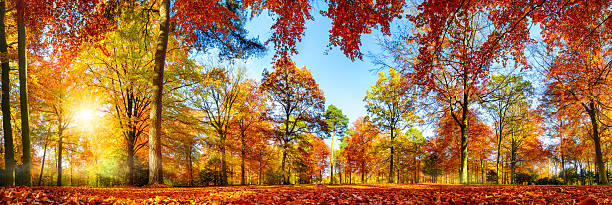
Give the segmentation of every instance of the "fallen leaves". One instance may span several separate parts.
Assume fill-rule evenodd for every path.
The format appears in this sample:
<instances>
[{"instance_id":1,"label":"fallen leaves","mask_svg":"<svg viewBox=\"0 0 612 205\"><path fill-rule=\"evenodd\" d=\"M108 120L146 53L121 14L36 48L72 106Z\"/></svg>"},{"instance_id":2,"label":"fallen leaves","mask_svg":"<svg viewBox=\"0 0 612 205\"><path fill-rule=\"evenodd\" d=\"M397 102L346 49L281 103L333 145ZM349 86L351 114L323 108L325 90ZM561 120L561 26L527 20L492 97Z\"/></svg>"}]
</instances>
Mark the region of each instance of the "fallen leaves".
<instances>
[{"instance_id":1,"label":"fallen leaves","mask_svg":"<svg viewBox=\"0 0 612 205\"><path fill-rule=\"evenodd\" d=\"M17 204L21 203L32 204L580 204L587 205L612 203L612 186L497 186L477 185L473 186L453 185L426 185L348 185L330 186L320 185L298 186L252 186L218 187L168 188L149 188L127 187L105 188L79 187L0 187L0 204Z\"/></svg>"}]
</instances>

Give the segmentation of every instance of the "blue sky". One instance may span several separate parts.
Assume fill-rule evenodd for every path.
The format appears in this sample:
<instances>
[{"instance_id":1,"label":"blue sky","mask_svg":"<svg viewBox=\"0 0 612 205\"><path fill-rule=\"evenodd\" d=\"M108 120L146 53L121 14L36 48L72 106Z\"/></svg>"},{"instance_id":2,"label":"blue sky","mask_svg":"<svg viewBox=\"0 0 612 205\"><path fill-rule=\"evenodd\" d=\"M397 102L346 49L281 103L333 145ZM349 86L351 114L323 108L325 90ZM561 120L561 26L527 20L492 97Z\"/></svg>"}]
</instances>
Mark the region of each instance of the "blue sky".
<instances>
[{"instance_id":1,"label":"blue sky","mask_svg":"<svg viewBox=\"0 0 612 205\"><path fill-rule=\"evenodd\" d=\"M326 99L326 106L332 104L340 108L349 119L351 123L361 116L366 116L363 100L366 92L375 82L377 78L377 70L379 66L373 64L371 58L365 56L363 60L352 61L345 56L339 48L335 47L329 50L329 31L331 27L331 20L320 15L321 5L314 5L310 11L315 21L307 21L305 34L302 39L297 45L298 54L291 57L298 67L306 66L311 72L315 80L323 91ZM264 69L271 70L274 51L270 43L267 53L261 57L251 58L243 62L238 63L238 66L245 68L249 78L261 80ZM273 32L270 28L273 23L272 18L264 12L247 23L246 28L250 37L258 37L261 42L268 40ZM537 89L542 87L540 80L532 78L538 75L538 69L521 72L511 66L504 67L498 64L492 72L499 73L521 75L532 81ZM379 53L380 49L377 43L377 38L383 35L375 29L374 33L363 35L361 51L365 54L370 52ZM433 133L433 127L425 125L416 127L423 132L425 137L431 137ZM539 39L540 30L538 26L532 26L531 36L535 39ZM481 116L485 122L491 122L487 113ZM325 142L329 145L331 140L326 138ZM339 148L339 143L335 143L335 149ZM392 26L398 26L396 21ZM531 55L528 60L533 60Z\"/></svg>"},{"instance_id":2,"label":"blue sky","mask_svg":"<svg viewBox=\"0 0 612 205\"><path fill-rule=\"evenodd\" d=\"M305 34L301 42L297 43L298 54L293 56L292 59L298 67L306 66L311 72L315 80L323 91L326 99L326 106L332 104L340 108L349 119L351 123L359 117L366 115L366 111L364 107L363 98L366 92L377 79L377 72L370 71L379 67L371 63L371 60L366 57L362 60L357 60L353 62L345 56L339 48L333 48L331 51L327 46L329 42L329 30L331 27L331 22L329 18L321 16L318 9L310 10L315 20L307 22ZM266 68L270 71L274 52L270 43L269 49L265 56L258 58L249 59L244 65L247 70L247 75L251 78L261 80L263 70ZM273 32L270 28L273 22L271 18L267 15L262 15L250 21L245 28L250 32L248 36L259 37L260 41L266 41ZM376 38L380 33L379 32L362 36L362 52L366 53L369 51L377 52L378 48ZM328 145L331 140L325 140Z\"/></svg>"}]
</instances>

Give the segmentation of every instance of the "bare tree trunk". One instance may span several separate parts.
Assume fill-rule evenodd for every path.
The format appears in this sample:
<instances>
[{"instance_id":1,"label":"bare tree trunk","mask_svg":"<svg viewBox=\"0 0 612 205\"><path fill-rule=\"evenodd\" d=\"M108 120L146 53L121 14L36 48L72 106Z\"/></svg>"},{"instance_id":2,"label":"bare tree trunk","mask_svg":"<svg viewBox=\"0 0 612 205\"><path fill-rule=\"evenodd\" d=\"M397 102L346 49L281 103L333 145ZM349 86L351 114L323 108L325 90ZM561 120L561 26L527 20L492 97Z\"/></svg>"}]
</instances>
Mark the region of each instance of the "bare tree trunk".
<instances>
[{"instance_id":1,"label":"bare tree trunk","mask_svg":"<svg viewBox=\"0 0 612 205\"><path fill-rule=\"evenodd\" d=\"M503 117L500 117L498 139L497 142L497 148L496 167L496 172L498 176L496 180L496 184L500 184L499 177L499 166L500 162L501 146L503 134ZM501 116L501 110L500 112L500 116Z\"/></svg>"},{"instance_id":2,"label":"bare tree trunk","mask_svg":"<svg viewBox=\"0 0 612 205\"><path fill-rule=\"evenodd\" d=\"M61 123L61 119L59 122L58 129L58 146L57 150L58 154L57 169L58 174L57 175L57 183L56 181L57 186L62 186L62 159L63 143L63 139L62 134L63 130L61 127L62 121Z\"/></svg>"},{"instance_id":3,"label":"bare tree trunk","mask_svg":"<svg viewBox=\"0 0 612 205\"><path fill-rule=\"evenodd\" d=\"M241 146L242 144L241 151L241 185L245 185L246 184L245 177L245 162L246 152L245 135L243 131L241 134Z\"/></svg>"},{"instance_id":4,"label":"bare tree trunk","mask_svg":"<svg viewBox=\"0 0 612 205\"><path fill-rule=\"evenodd\" d=\"M14 149L11 120L10 93L10 67L8 58L4 59L1 59L2 74L1 78L2 86L2 97L1 104L3 121L4 145L5 151L4 156L5 160L4 185L12 186L15 182L15 166L16 162L14 158ZM0 0L0 53L7 53L7 45L5 29L5 14L6 16L5 0Z\"/></svg>"},{"instance_id":5,"label":"bare tree trunk","mask_svg":"<svg viewBox=\"0 0 612 205\"><path fill-rule=\"evenodd\" d=\"M392 144L390 148L390 161L389 174L388 183L393 183L394 174L393 170L394 166L394 148L393 144L394 138L394 127L391 127L390 133L391 139L391 144Z\"/></svg>"},{"instance_id":6,"label":"bare tree trunk","mask_svg":"<svg viewBox=\"0 0 612 205\"><path fill-rule=\"evenodd\" d=\"M289 184L288 175L285 170L287 154L287 149L286 145L283 145L283 152L281 168L282 176L283 180L282 183L285 184Z\"/></svg>"},{"instance_id":7,"label":"bare tree trunk","mask_svg":"<svg viewBox=\"0 0 612 205\"><path fill-rule=\"evenodd\" d=\"M599 122L597 108L596 109L595 104L592 100L589 104L589 108L587 110L591 120L592 128L593 132L593 136L592 136L595 148L595 163L597 167L599 175L599 184L604 185L608 184L607 172L605 165L603 161L603 157L601 149L601 137L599 133L599 128L598 124Z\"/></svg>"},{"instance_id":8,"label":"bare tree trunk","mask_svg":"<svg viewBox=\"0 0 612 205\"><path fill-rule=\"evenodd\" d=\"M516 162L516 152L517 150L516 143L513 135L513 138L511 144L511 150L510 169L510 184L515 184L515 180Z\"/></svg>"},{"instance_id":9,"label":"bare tree trunk","mask_svg":"<svg viewBox=\"0 0 612 205\"><path fill-rule=\"evenodd\" d=\"M161 0L159 11L160 15L159 19L160 23L160 32L157 41L157 45L155 54L154 75L152 82L153 86L152 91L151 114L150 112L151 125L149 131L149 184L155 184L153 183L163 184L162 154L161 131L162 112L163 84L165 60L170 30L169 18L170 6L170 0Z\"/></svg>"},{"instance_id":10,"label":"bare tree trunk","mask_svg":"<svg viewBox=\"0 0 612 205\"><path fill-rule=\"evenodd\" d=\"M193 186L193 167L192 150L192 144L189 144L188 151L187 156L188 154L188 169L189 179L188 184L189 186Z\"/></svg>"},{"instance_id":11,"label":"bare tree trunk","mask_svg":"<svg viewBox=\"0 0 612 205\"><path fill-rule=\"evenodd\" d=\"M19 78L20 107L21 115L21 126L22 148L22 160L23 166L21 175L22 179L20 181L26 186L31 186L32 184L31 168L32 164L31 155L31 148L30 135L28 101L27 76L26 45L26 32L24 19L25 7L24 0L19 0L17 4L18 32L18 56Z\"/></svg>"},{"instance_id":12,"label":"bare tree trunk","mask_svg":"<svg viewBox=\"0 0 612 205\"><path fill-rule=\"evenodd\" d=\"M334 144L335 132L332 132L331 150L330 161L330 184L334 184L334 166L334 155L333 157L334 149Z\"/></svg>"},{"instance_id":13,"label":"bare tree trunk","mask_svg":"<svg viewBox=\"0 0 612 205\"><path fill-rule=\"evenodd\" d=\"M365 162L362 163L361 176L361 183L364 184L365 184L365 171L366 173L365 168L366 170L365 166Z\"/></svg>"},{"instance_id":14,"label":"bare tree trunk","mask_svg":"<svg viewBox=\"0 0 612 205\"><path fill-rule=\"evenodd\" d=\"M468 154L467 150L468 142L467 127L468 129L467 120L469 111L468 108L468 100L467 85L464 81L464 93L462 107L462 122L460 126L461 130L460 154L460 184L469 184L468 177Z\"/></svg>"},{"instance_id":15,"label":"bare tree trunk","mask_svg":"<svg viewBox=\"0 0 612 205\"><path fill-rule=\"evenodd\" d=\"M221 185L227 185L228 183L228 178L227 174L228 170L227 171L226 152L226 146L225 141L226 143L226 137L225 133L222 132L224 131L220 131L219 133L221 144L221 158L222 170L221 177L222 177L221 181Z\"/></svg>"},{"instance_id":16,"label":"bare tree trunk","mask_svg":"<svg viewBox=\"0 0 612 205\"><path fill-rule=\"evenodd\" d=\"M135 185L135 181L134 179L135 171L134 154L135 156L134 150L134 146L128 146L127 154L128 154L127 158L128 172L128 184L131 185ZM129 141L128 143L130 143Z\"/></svg>"},{"instance_id":17,"label":"bare tree trunk","mask_svg":"<svg viewBox=\"0 0 612 205\"><path fill-rule=\"evenodd\" d=\"M264 183L264 178L262 177L263 175L263 152L260 151L260 156L261 160L259 162L259 169L258 180L260 185L263 185Z\"/></svg>"},{"instance_id":18,"label":"bare tree trunk","mask_svg":"<svg viewBox=\"0 0 612 205\"><path fill-rule=\"evenodd\" d=\"M48 142L47 143L47 138L45 138L45 142L43 152L43 156L42 160L41 167L38 180L38 186L41 186L42 182L43 173L44 169L44 166L46 158Z\"/></svg>"}]
</instances>

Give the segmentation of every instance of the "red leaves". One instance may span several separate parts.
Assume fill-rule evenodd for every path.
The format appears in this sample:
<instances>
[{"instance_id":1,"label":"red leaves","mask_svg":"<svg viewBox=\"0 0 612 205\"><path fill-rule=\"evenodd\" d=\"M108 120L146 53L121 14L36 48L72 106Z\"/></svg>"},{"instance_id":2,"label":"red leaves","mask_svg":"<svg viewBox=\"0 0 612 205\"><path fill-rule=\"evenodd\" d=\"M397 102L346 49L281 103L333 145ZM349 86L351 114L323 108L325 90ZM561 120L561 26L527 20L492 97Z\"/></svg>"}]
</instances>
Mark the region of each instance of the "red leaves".
<instances>
[{"instance_id":1,"label":"red leaves","mask_svg":"<svg viewBox=\"0 0 612 205\"><path fill-rule=\"evenodd\" d=\"M225 35L235 28L231 25L230 20L238 17L220 3L222 2L215 0L199 0L195 1L191 0L178 0L174 2L174 9L177 13L172 16L172 21L177 22L177 34L186 36L186 41L191 42L197 40L198 30L202 30L205 31L211 29L218 31Z\"/></svg>"},{"instance_id":2,"label":"red leaves","mask_svg":"<svg viewBox=\"0 0 612 205\"><path fill-rule=\"evenodd\" d=\"M395 18L400 18L405 2L398 0L384 0L380 1L366 0L330 0L329 7L327 12L320 12L325 16L329 17L333 22L333 26L330 30L330 46L340 46L346 56L353 60L362 58L362 54L359 49L361 45L361 34L370 33L372 28L380 25L382 33L390 35L390 23Z\"/></svg>"},{"instance_id":3,"label":"red leaves","mask_svg":"<svg viewBox=\"0 0 612 205\"><path fill-rule=\"evenodd\" d=\"M274 43L274 47L276 51L275 57L280 58L285 58L297 53L296 46L295 48L296 43L301 41L301 39L304 34L306 20L314 20L309 11L311 7L308 0L244 0L245 5L252 7L256 11L267 9L274 13L273 17L275 21L271 28L274 32L269 40Z\"/></svg>"},{"instance_id":4,"label":"red leaves","mask_svg":"<svg viewBox=\"0 0 612 205\"><path fill-rule=\"evenodd\" d=\"M53 203L66 204L200 204L206 203L221 204L387 204L555 204L577 204L586 205L612 203L612 198L608 195L612 190L612 186L578 187L566 186L562 187L554 186L474 186L452 185L375 185L355 186L267 186L223 187L175 188L102 188L66 187L7 187L0 188L0 198L2 202L11 203L25 202L29 204L49 204Z\"/></svg>"}]
</instances>

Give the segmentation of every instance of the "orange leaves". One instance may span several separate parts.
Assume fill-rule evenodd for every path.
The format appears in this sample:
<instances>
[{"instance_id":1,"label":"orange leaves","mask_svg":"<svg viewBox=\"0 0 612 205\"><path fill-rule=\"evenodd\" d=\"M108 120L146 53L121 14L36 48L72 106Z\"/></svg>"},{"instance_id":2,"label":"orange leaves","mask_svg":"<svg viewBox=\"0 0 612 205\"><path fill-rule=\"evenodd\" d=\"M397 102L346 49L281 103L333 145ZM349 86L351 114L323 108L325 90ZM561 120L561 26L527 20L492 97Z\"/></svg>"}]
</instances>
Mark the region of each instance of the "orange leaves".
<instances>
[{"instance_id":1,"label":"orange leaves","mask_svg":"<svg viewBox=\"0 0 612 205\"><path fill-rule=\"evenodd\" d=\"M210 29L221 32L225 37L230 31L236 29L231 25L230 20L238 17L235 14L222 5L221 1L215 0L199 0L195 1L189 0L178 0L174 2L174 9L176 14L172 16L172 20L177 23L177 33L180 35L185 35L186 41L191 42L197 40L197 30L201 30L205 31Z\"/></svg>"},{"instance_id":2,"label":"orange leaves","mask_svg":"<svg viewBox=\"0 0 612 205\"><path fill-rule=\"evenodd\" d=\"M94 43L102 39L105 33L114 28L114 13L116 6L113 1L87 0L63 0L59 1L52 1L41 4L47 6L38 8L46 11L46 15L42 16L49 25L46 32L49 36L48 40L52 43L54 49L61 51L68 51L72 53L77 51L81 44L86 43ZM41 18L39 17L31 16L34 18Z\"/></svg>"},{"instance_id":3,"label":"orange leaves","mask_svg":"<svg viewBox=\"0 0 612 205\"><path fill-rule=\"evenodd\" d=\"M353 60L362 58L362 54L359 49L361 45L361 34L365 34L370 33L372 28L380 25L382 33L390 35L390 23L395 18L400 18L405 2L400 0L385 0L381 1L363 0L329 0L328 12L320 12L333 20L333 26L330 30L330 46L339 46L346 56Z\"/></svg>"},{"instance_id":4,"label":"orange leaves","mask_svg":"<svg viewBox=\"0 0 612 205\"><path fill-rule=\"evenodd\" d=\"M612 190L611 186L584 187L560 186L474 186L452 185L379 185L357 186L262 186L228 187L172 188L107 188L57 187L38 187L30 188L20 187L0 188L0 198L2 202L12 203L45 204L55 203L64 204L518 204L605 204L612 203L612 198L608 195Z\"/></svg>"},{"instance_id":5,"label":"orange leaves","mask_svg":"<svg viewBox=\"0 0 612 205\"><path fill-rule=\"evenodd\" d=\"M273 17L275 21L271 28L274 32L269 40L274 43L274 47L276 51L275 57L280 58L285 58L297 53L296 46L295 48L296 43L301 41L301 39L304 34L306 20L314 20L309 11L311 7L309 0L245 0L244 4L253 8L258 13L262 10L266 9L271 11L274 14Z\"/></svg>"}]
</instances>

